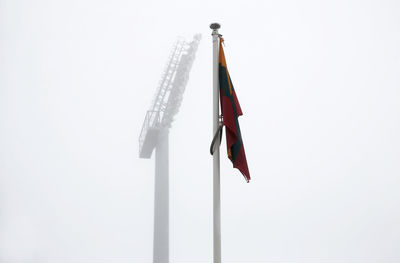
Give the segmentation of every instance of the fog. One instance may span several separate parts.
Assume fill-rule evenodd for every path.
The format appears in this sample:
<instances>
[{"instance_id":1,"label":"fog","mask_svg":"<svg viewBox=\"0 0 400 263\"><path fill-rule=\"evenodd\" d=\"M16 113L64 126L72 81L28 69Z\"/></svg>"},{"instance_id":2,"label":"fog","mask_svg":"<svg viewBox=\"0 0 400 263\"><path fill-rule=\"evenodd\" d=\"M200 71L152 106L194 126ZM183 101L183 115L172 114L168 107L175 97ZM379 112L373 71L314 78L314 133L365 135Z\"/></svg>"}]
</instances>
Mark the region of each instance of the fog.
<instances>
[{"instance_id":1,"label":"fog","mask_svg":"<svg viewBox=\"0 0 400 263\"><path fill-rule=\"evenodd\" d=\"M139 134L174 42L179 36L189 40L197 33L203 34L180 107L169 133L170 262L212 262L212 157L208 154L212 135L212 48L210 23L219 21L224 38L227 66L244 114L239 118L248 164L252 178L249 184L227 158L224 140L221 146L221 188L222 262L377 263L396 263L400 261L400 136L400 2L396 1L259 1L92 1L20 1L0 0L0 263L86 262L153 262L154 160L139 159Z\"/></svg>"}]
</instances>

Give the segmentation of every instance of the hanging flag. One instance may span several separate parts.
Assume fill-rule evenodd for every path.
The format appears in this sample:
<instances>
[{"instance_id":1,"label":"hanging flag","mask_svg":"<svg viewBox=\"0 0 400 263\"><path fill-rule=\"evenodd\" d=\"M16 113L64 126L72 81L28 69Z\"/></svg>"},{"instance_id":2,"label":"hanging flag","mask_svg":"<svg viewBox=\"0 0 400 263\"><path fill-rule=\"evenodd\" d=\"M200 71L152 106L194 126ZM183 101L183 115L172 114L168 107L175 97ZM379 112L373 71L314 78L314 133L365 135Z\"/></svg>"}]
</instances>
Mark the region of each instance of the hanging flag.
<instances>
[{"instance_id":1,"label":"hanging flag","mask_svg":"<svg viewBox=\"0 0 400 263\"><path fill-rule=\"evenodd\" d=\"M223 118L223 125L225 126L228 157L233 162L233 167L239 169L248 183L250 178L246 157L239 125L238 118L242 113L231 79L228 72L224 53L222 45L223 39L221 36L219 47L219 75L220 95L221 111Z\"/></svg>"}]
</instances>

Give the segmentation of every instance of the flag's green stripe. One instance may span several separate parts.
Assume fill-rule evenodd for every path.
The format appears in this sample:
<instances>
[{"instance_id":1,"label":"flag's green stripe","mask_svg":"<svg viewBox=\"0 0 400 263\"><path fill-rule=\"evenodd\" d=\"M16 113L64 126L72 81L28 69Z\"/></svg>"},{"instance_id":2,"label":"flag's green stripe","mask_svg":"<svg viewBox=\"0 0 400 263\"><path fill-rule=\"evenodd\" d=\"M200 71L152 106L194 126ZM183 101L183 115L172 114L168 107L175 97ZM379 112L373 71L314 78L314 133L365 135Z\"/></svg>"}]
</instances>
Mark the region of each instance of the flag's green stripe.
<instances>
[{"instance_id":1,"label":"flag's green stripe","mask_svg":"<svg viewBox=\"0 0 400 263\"><path fill-rule=\"evenodd\" d=\"M232 146L231 148L232 160L234 163L236 160L236 158L242 146L242 140L241 133L238 120L236 116L235 121L235 125L237 132L238 138ZM234 110L235 112L235 109Z\"/></svg>"},{"instance_id":2,"label":"flag's green stripe","mask_svg":"<svg viewBox=\"0 0 400 263\"><path fill-rule=\"evenodd\" d=\"M230 90L229 92L229 87L227 75L227 71L225 67L223 67L220 63L219 65L219 78L220 88L223 96L230 97L231 97Z\"/></svg>"}]
</instances>

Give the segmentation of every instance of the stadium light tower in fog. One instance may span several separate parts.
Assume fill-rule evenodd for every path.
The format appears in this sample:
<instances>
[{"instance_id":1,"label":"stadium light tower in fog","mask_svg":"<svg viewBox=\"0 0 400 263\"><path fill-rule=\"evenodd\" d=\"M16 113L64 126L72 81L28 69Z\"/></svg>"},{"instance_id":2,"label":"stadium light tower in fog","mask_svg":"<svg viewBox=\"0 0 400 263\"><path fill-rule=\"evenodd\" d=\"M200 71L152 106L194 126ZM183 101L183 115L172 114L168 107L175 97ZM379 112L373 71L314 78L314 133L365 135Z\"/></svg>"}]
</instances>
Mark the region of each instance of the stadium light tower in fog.
<instances>
[{"instance_id":1,"label":"stadium light tower in fog","mask_svg":"<svg viewBox=\"0 0 400 263\"><path fill-rule=\"evenodd\" d=\"M178 40L173 48L162 76L153 101L150 108L146 114L139 139L139 158L150 159L154 148L155 150L155 187L154 210L154 228L153 251L153 263L169 263L169 156L168 151L169 143L168 139L169 135L169 130L174 117L177 113L181 104L184 92L199 43L201 35L194 35L193 41L189 42L182 40Z\"/></svg>"}]
</instances>

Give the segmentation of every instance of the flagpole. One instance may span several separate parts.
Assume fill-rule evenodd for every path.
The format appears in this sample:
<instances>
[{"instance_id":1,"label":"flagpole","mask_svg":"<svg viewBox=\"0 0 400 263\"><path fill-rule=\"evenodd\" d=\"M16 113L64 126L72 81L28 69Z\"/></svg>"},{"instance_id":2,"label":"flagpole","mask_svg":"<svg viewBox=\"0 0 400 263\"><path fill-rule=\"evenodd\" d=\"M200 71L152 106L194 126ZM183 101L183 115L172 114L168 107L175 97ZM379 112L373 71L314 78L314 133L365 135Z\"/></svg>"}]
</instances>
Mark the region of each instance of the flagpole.
<instances>
[{"instance_id":1,"label":"flagpole","mask_svg":"<svg viewBox=\"0 0 400 263\"><path fill-rule=\"evenodd\" d=\"M219 147L215 147L215 150L213 154L213 263L221 263L221 227L220 194L220 156ZM219 36L218 29L220 28L220 24L214 23L209 26L212 30L213 54L213 135L215 135L218 130L219 124L219 89L218 66L219 44Z\"/></svg>"}]
</instances>

